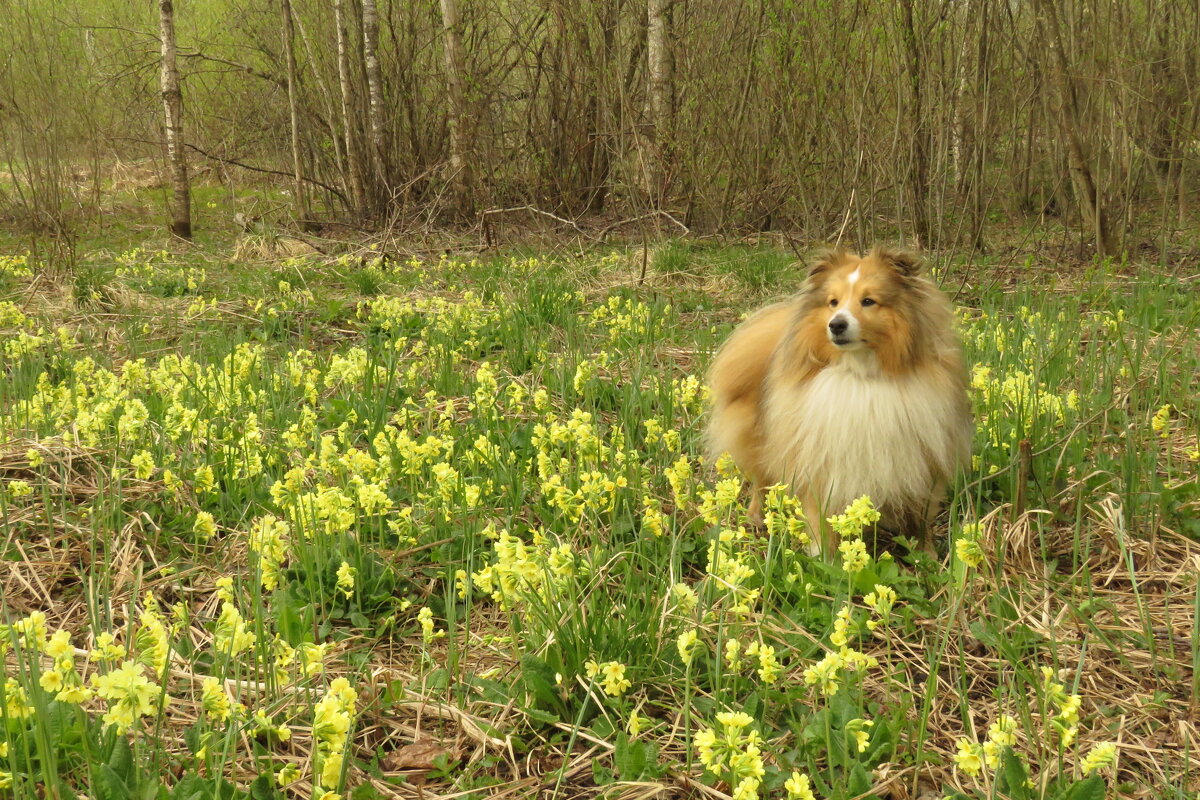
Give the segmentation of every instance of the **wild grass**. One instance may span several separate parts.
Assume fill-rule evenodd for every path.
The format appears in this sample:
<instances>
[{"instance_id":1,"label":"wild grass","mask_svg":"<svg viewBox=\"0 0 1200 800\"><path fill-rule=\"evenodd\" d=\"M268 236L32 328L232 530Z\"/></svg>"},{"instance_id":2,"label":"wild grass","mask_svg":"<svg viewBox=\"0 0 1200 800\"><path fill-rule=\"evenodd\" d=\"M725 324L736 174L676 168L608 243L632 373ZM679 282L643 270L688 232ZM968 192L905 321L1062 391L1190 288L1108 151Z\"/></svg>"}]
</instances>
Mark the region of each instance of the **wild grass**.
<instances>
[{"instance_id":1,"label":"wild grass","mask_svg":"<svg viewBox=\"0 0 1200 800\"><path fill-rule=\"evenodd\" d=\"M1022 269L938 259L939 278L956 299L973 376L976 452L941 521L942 561L905 551L843 564L810 559L794 502L777 493L765 530L747 527L736 474L702 458L703 370L716 344L756 301L794 288L799 268L777 250L675 243L658 252L640 286L641 252L432 257L391 251L230 263L227 241L194 248L82 249L73 276L43 274L15 243L0 262L0 442L5 681L0 687L0 795L116 798L609 796L802 797L1189 797L1195 794L1198 520L1197 293L1157 266L1101 262L1067 272L1035 256ZM863 505L842 522L851 540L871 523Z\"/></svg>"}]
</instances>

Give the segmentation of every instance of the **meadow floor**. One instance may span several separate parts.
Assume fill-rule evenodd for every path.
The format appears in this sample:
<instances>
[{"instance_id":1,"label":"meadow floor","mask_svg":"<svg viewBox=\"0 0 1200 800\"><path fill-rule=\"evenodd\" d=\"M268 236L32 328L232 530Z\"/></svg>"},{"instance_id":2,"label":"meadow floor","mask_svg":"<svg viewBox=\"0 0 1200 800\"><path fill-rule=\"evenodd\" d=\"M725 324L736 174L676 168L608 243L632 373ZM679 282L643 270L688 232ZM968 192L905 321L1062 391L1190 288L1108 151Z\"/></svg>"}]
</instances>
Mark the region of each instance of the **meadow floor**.
<instances>
[{"instance_id":1,"label":"meadow floor","mask_svg":"<svg viewBox=\"0 0 1200 800\"><path fill-rule=\"evenodd\" d=\"M1194 798L1200 790L1200 690L1199 266L1128 262L1069 265L1040 254L934 259L937 278L955 299L972 376L976 454L938 525L940 562L903 548L856 566L810 559L794 502L777 494L764 530L747 527L738 476L701 456L706 397L701 378L714 348L747 310L797 288L804 271L791 254L764 244L661 243L644 256L639 246L443 252L384 237L296 240L203 233L194 246L168 240L153 229L122 226L69 248L0 237L0 575L6 680L0 683L0 797L127 798L808 797Z\"/></svg>"}]
</instances>

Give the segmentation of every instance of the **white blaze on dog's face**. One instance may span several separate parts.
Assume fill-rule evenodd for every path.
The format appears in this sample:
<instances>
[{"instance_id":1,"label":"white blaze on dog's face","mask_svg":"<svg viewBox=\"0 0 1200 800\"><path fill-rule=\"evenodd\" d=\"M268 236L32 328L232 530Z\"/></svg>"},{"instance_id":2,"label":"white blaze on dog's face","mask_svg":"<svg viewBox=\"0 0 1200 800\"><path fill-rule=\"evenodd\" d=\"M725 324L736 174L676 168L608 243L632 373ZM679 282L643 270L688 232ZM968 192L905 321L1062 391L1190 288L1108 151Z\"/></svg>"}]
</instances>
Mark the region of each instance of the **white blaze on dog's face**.
<instances>
[{"instance_id":1,"label":"white blaze on dog's face","mask_svg":"<svg viewBox=\"0 0 1200 800\"><path fill-rule=\"evenodd\" d=\"M878 266L865 259L844 265L828 278L826 284L827 296L826 300L827 314L826 334L830 342L838 349L844 351L859 349L870 341L871 335L882 321L880 317L880 297L886 289L881 283Z\"/></svg>"}]
</instances>

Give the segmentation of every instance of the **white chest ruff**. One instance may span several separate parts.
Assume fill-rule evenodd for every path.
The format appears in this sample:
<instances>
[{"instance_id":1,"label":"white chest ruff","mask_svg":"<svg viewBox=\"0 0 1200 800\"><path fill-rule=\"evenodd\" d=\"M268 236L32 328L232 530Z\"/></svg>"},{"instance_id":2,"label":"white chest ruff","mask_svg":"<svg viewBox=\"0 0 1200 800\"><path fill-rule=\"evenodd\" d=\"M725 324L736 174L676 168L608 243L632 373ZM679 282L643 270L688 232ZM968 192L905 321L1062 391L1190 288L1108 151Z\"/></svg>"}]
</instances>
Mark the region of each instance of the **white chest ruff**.
<instances>
[{"instance_id":1,"label":"white chest ruff","mask_svg":"<svg viewBox=\"0 0 1200 800\"><path fill-rule=\"evenodd\" d=\"M943 387L914 377L890 378L879 372L872 356L870 362L857 357L843 359L803 384L772 388L765 399L762 436L772 478L791 484L796 493L809 496L821 503L823 515L837 513L861 495L869 495L877 508L924 510L939 487L949 480L966 446L960 401Z\"/></svg>"}]
</instances>

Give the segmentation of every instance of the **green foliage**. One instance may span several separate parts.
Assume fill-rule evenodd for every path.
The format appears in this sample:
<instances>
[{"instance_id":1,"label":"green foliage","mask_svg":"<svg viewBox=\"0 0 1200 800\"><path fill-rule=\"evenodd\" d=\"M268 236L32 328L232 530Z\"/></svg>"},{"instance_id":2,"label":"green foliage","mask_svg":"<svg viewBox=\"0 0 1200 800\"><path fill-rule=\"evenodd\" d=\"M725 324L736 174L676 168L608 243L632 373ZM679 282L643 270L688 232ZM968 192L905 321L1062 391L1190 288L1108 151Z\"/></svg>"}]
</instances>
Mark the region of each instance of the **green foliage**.
<instances>
[{"instance_id":1,"label":"green foliage","mask_svg":"<svg viewBox=\"0 0 1200 800\"><path fill-rule=\"evenodd\" d=\"M357 763L375 714L408 714L425 702L438 725L463 727L491 760L443 753L426 778L483 793L509 777L495 754L575 753L581 739L598 744L590 777L597 784L667 781L675 770L729 793L785 794L806 778L823 799L879 794L873 771L886 763L952 769L979 796L1101 798L1112 768L1081 776L1084 743L1111 737L1109 711L1057 670L1096 668L1030 611L1029 596L1046 597L1118 663L1140 648L1138 676L1176 687L1180 669L1154 636L1155 618L1092 588L1089 570L1112 569L1138 587L1141 533L1186 519L1195 500L1196 400L1186 387L1200 357L1177 344L1200 314L1168 281L1149 277L1118 298L1102 269L1071 296L984 291L962 310L965 346L975 366L976 459L950 500L948 570L899 544L879 543L869 521L845 535L865 543L862 565L808 555L806 523L792 498L774 492L764 528L748 525L737 473L701 458L706 397L698 378L725 325L713 332L708 315L729 320L796 274L783 253L672 242L657 253L652 286L628 286L640 254L615 250L569 258L380 260L362 285L342 259L296 258L269 270L215 267L197 255L129 246L113 264L85 252L79 261L131 309L129 316L61 320L53 309L0 305L0 345L8 358L0 388L0 430L10 444L0 465L0 520L14 535L4 557L23 565L32 547L73 546L75 556L40 550L42 561L77 570L54 585L87 619L10 613L4 638L26 666L14 673L0 765L19 794L35 781L95 797L282 798L292 764L304 791L365 796L391 777ZM107 697L68 703L39 679L51 670L64 682L114 676L179 702L148 698L127 731L105 723ZM684 273L736 278L738 299L667 287ZM6 280L24 292L38 279L9 260ZM962 763L953 759L959 730L927 730L933 719L961 724ZM70 658L50 653L59 630L72 634ZM1017 741L1008 742L1007 715L1021 715ZM1015 515L1028 535L1005 538ZM1028 516L1002 506L1023 497Z\"/></svg>"}]
</instances>

